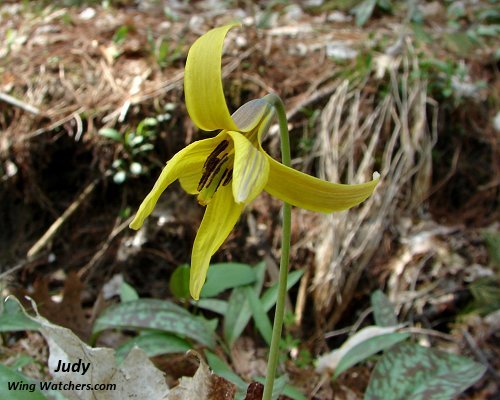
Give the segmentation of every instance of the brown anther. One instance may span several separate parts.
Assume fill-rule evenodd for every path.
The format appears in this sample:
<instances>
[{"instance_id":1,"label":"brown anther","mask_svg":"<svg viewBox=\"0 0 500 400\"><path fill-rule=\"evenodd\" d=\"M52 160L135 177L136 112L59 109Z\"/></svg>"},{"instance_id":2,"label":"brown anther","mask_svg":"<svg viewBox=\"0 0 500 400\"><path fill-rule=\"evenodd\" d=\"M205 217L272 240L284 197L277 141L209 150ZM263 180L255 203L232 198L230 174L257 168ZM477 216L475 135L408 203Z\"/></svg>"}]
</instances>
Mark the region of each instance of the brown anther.
<instances>
[{"instance_id":1,"label":"brown anther","mask_svg":"<svg viewBox=\"0 0 500 400\"><path fill-rule=\"evenodd\" d=\"M213 160L217 158L219 154L227 148L229 144L229 140L222 140L216 147L212 152L207 159L204 164L204 168L209 166L209 164L213 163L212 159Z\"/></svg>"},{"instance_id":2,"label":"brown anther","mask_svg":"<svg viewBox=\"0 0 500 400\"><path fill-rule=\"evenodd\" d=\"M232 178L233 170L231 169L226 171L228 172L228 173L223 182L222 185L225 186L231 182ZM221 180L222 182L222 179Z\"/></svg>"}]
</instances>

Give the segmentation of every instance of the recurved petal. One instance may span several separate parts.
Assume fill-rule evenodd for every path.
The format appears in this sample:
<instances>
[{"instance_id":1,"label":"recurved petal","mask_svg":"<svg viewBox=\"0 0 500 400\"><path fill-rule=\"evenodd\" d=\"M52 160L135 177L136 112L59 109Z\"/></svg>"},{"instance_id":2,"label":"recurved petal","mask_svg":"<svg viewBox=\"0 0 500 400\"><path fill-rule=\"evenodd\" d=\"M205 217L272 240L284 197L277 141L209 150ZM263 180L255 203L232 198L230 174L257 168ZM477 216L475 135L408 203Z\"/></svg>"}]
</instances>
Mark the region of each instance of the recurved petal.
<instances>
[{"instance_id":1,"label":"recurved petal","mask_svg":"<svg viewBox=\"0 0 500 400\"><path fill-rule=\"evenodd\" d=\"M269 177L265 190L273 196L295 206L313 211L326 213L348 209L360 203L366 199L371 195L379 180L378 173L373 180L365 183L352 185L331 183L319 179L287 167L271 158L267 155L270 165Z\"/></svg>"},{"instance_id":2,"label":"recurved petal","mask_svg":"<svg viewBox=\"0 0 500 400\"><path fill-rule=\"evenodd\" d=\"M195 41L189 51L186 63L184 81L185 99L188 112L192 120L199 128L209 131L218 129L239 130L231 117L227 107L223 91L221 72L221 61L224 39L228 31L239 24L231 24L210 30Z\"/></svg>"},{"instance_id":3,"label":"recurved petal","mask_svg":"<svg viewBox=\"0 0 500 400\"><path fill-rule=\"evenodd\" d=\"M211 257L215 253L225 240L233 228L242 212L244 205L235 203L230 185L220 187L207 207L202 221L196 236L193 247L190 274L190 292L192 297L196 300L198 299L205 280Z\"/></svg>"},{"instance_id":4,"label":"recurved petal","mask_svg":"<svg viewBox=\"0 0 500 400\"><path fill-rule=\"evenodd\" d=\"M228 131L228 133L233 140L235 151L232 188L234 199L237 203L249 203L259 194L260 194L266 185L269 173L269 163L267 155L258 148L252 145L250 141L240 133Z\"/></svg>"},{"instance_id":5,"label":"recurved petal","mask_svg":"<svg viewBox=\"0 0 500 400\"><path fill-rule=\"evenodd\" d=\"M173 156L167 163L156 182L153 188L143 201L140 206L133 220L130 224L130 228L138 230L143 225L145 218L149 216L153 210L162 192L174 181L188 171L191 171L203 164L207 157L213 149L219 138L213 138L197 141L184 148Z\"/></svg>"}]
</instances>

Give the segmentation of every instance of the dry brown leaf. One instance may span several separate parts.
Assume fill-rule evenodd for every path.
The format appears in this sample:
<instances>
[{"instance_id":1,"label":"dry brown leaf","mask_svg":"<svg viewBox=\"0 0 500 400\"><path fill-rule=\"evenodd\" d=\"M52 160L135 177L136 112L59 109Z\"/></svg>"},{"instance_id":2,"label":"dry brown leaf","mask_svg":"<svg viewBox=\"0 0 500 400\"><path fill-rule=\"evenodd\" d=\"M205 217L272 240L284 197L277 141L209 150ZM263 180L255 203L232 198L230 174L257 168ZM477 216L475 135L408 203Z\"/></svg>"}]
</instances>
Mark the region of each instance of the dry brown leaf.
<instances>
[{"instance_id":1,"label":"dry brown leaf","mask_svg":"<svg viewBox=\"0 0 500 400\"><path fill-rule=\"evenodd\" d=\"M24 299L27 295L34 300L37 305L38 311L41 315L55 324L68 328L84 341L88 339L90 335L91 326L82 307L81 300L81 296L83 285L75 272L70 272L65 279L62 296L62 300L59 302L54 301L49 292L49 277L43 277L36 280L34 284L34 292L30 292L21 289L14 294L19 298ZM29 308L31 305L27 300L21 300L24 307Z\"/></svg>"}]
</instances>

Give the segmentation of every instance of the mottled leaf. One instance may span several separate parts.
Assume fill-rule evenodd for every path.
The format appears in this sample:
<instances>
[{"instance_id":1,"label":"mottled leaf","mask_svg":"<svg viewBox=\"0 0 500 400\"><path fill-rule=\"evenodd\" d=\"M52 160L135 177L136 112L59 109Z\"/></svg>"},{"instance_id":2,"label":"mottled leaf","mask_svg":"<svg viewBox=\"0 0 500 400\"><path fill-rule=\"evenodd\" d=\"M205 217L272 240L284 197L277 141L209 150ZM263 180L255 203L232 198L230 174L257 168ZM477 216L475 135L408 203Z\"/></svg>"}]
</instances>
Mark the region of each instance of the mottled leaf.
<instances>
[{"instance_id":1,"label":"mottled leaf","mask_svg":"<svg viewBox=\"0 0 500 400\"><path fill-rule=\"evenodd\" d=\"M142 349L147 355L149 357L165 354L176 353L184 353L192 348L186 341L176 336L159 332L153 332L151 333L147 332L135 337L116 349L116 359L120 362L125 358L132 348L136 346Z\"/></svg>"},{"instance_id":2,"label":"mottled leaf","mask_svg":"<svg viewBox=\"0 0 500 400\"><path fill-rule=\"evenodd\" d=\"M369 400L397 400L401 399L424 400L442 400L451 399L479 380L485 371L485 367L464 357L423 347L419 345L410 343L401 343L384 354L378 362L372 374L364 399Z\"/></svg>"},{"instance_id":3,"label":"mottled leaf","mask_svg":"<svg viewBox=\"0 0 500 400\"><path fill-rule=\"evenodd\" d=\"M139 299L141 300L132 301L115 305L108 308L99 316L94 325L93 332L95 334L107 329L153 329L171 333L192 339L211 348L215 347L214 333L207 323L200 318L193 315L186 310L170 302L153 299Z\"/></svg>"},{"instance_id":4,"label":"mottled leaf","mask_svg":"<svg viewBox=\"0 0 500 400\"><path fill-rule=\"evenodd\" d=\"M386 327L372 326L368 326L355 333L347 341L343 343L341 347L319 357L316 363L316 368L317 372L324 372L325 370L336 371L338 368L340 362L347 353L360 344L372 338L393 333L400 327L398 326Z\"/></svg>"},{"instance_id":5,"label":"mottled leaf","mask_svg":"<svg viewBox=\"0 0 500 400\"><path fill-rule=\"evenodd\" d=\"M247 285L255 282L256 278L254 269L249 265L238 263L223 263L221 264L214 264L209 267L206 281L201 292L201 297L214 297L226 290L240 286Z\"/></svg>"},{"instance_id":6,"label":"mottled leaf","mask_svg":"<svg viewBox=\"0 0 500 400\"><path fill-rule=\"evenodd\" d=\"M376 325L381 326L393 326L398 324L398 322L395 315L394 308L385 294L382 291L378 290L371 294L371 302L373 310L374 318Z\"/></svg>"},{"instance_id":7,"label":"mottled leaf","mask_svg":"<svg viewBox=\"0 0 500 400\"><path fill-rule=\"evenodd\" d=\"M359 362L364 360L380 351L385 350L402 341L407 339L410 335L407 333L399 333L397 332L384 335L372 337L351 348L341 359L335 371L335 377L339 376L340 374Z\"/></svg>"}]
</instances>

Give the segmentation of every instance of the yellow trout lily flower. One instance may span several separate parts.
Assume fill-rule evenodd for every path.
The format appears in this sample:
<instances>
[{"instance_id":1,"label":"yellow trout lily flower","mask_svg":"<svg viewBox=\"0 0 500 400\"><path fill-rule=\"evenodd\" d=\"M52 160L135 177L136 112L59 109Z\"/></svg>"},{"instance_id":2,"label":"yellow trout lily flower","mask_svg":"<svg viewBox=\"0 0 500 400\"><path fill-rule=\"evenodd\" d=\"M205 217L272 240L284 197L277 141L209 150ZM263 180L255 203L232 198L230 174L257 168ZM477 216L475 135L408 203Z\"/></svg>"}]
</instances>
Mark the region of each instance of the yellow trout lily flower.
<instances>
[{"instance_id":1,"label":"yellow trout lily flower","mask_svg":"<svg viewBox=\"0 0 500 400\"><path fill-rule=\"evenodd\" d=\"M231 116L228 110L223 91L221 75L221 61L224 38L229 30L238 24L233 24L213 29L202 36L191 47L186 62L184 85L187 110L192 120L199 128L207 131L222 130L215 137L196 141L175 154L167 163L151 191L144 200L130 225L131 229L139 229L147 216L151 214L162 192L173 182L178 179L186 192L197 196L198 202L207 207L195 239L192 252L190 276L190 293L194 299L198 299L205 280L211 257L223 243L241 215L243 208L264 190L274 196L292 205L306 209L326 213L348 209L362 202L372 194L378 179L363 184L351 185L329 183L287 167L270 157L261 147L261 140L266 133L275 114L274 107L264 98L253 100L243 105Z\"/></svg>"}]
</instances>

